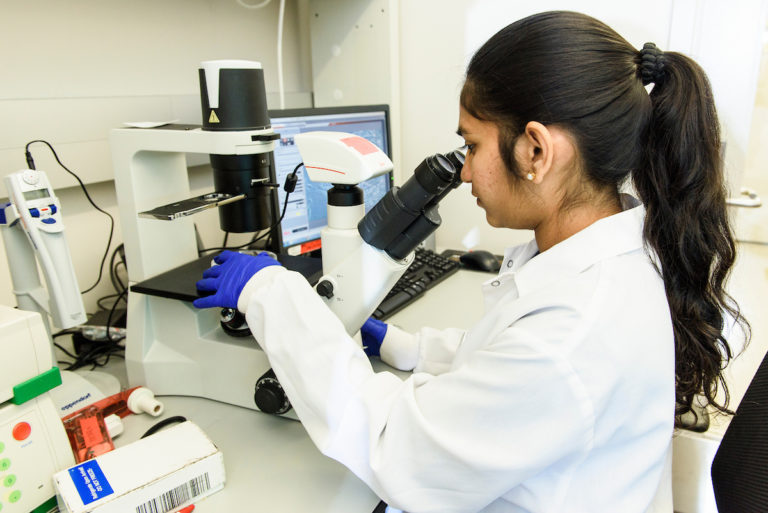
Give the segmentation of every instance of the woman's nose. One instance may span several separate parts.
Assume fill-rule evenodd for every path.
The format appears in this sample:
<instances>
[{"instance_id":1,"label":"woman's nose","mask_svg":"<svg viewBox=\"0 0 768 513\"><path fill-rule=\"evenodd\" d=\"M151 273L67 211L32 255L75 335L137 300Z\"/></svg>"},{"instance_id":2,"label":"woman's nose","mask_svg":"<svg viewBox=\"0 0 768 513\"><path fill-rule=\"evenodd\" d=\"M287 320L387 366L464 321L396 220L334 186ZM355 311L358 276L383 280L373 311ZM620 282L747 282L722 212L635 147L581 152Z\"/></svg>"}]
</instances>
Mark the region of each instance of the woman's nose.
<instances>
[{"instance_id":1,"label":"woman's nose","mask_svg":"<svg viewBox=\"0 0 768 513\"><path fill-rule=\"evenodd\" d=\"M462 168L460 176L462 182L468 183L471 182L471 172L470 167L467 162L465 162Z\"/></svg>"}]
</instances>

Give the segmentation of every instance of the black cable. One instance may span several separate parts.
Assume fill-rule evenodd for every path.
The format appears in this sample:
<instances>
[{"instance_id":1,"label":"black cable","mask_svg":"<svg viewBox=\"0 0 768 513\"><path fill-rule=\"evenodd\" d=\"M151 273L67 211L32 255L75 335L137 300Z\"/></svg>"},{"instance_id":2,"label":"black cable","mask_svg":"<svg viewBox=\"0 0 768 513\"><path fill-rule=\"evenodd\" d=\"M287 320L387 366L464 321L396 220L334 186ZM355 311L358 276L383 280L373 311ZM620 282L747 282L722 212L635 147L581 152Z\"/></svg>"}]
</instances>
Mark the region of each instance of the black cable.
<instances>
[{"instance_id":1,"label":"black cable","mask_svg":"<svg viewBox=\"0 0 768 513\"><path fill-rule=\"evenodd\" d=\"M66 355L74 360L73 362L59 362L68 364L67 370L75 370L88 365L92 365L92 369L96 367L101 367L107 364L112 356L124 358L120 353L126 349L116 343L105 342L96 344L88 351L76 355L71 353L61 345L54 342L54 346ZM102 363L97 360L102 356L106 356L106 360Z\"/></svg>"},{"instance_id":2,"label":"black cable","mask_svg":"<svg viewBox=\"0 0 768 513\"><path fill-rule=\"evenodd\" d=\"M54 339L60 336L63 336L72 334L78 332L78 330L63 330L53 334L52 337Z\"/></svg>"},{"instance_id":3,"label":"black cable","mask_svg":"<svg viewBox=\"0 0 768 513\"><path fill-rule=\"evenodd\" d=\"M181 423L187 421L186 417L180 416L174 416L163 420L157 423L148 429L140 438L145 438L154 434L169 425L176 423Z\"/></svg>"},{"instance_id":4,"label":"black cable","mask_svg":"<svg viewBox=\"0 0 768 513\"><path fill-rule=\"evenodd\" d=\"M290 194L294 191L298 179L296 174L303 165L303 161L294 168L293 172L288 175L285 182L284 187L286 194L280 217L277 220L269 229L260 236L252 238L251 241L242 245L233 247L221 247L209 248L200 250L199 254L212 251L240 249L251 245L268 235L276 228L279 226L285 215Z\"/></svg>"},{"instance_id":5,"label":"black cable","mask_svg":"<svg viewBox=\"0 0 768 513\"><path fill-rule=\"evenodd\" d=\"M126 289L125 285L122 281L117 273L118 266L122 263L118 262L113 269L111 267L112 280L115 290L119 293Z\"/></svg>"},{"instance_id":6,"label":"black cable","mask_svg":"<svg viewBox=\"0 0 768 513\"><path fill-rule=\"evenodd\" d=\"M114 304L107 306L105 306L102 302L110 299L114 299L119 297L121 295L116 293L116 294L107 295L102 297L97 300L97 305L99 306L100 310L110 310Z\"/></svg>"},{"instance_id":7,"label":"black cable","mask_svg":"<svg viewBox=\"0 0 768 513\"><path fill-rule=\"evenodd\" d=\"M77 360L77 356L76 356L71 353L58 343L54 342L54 346L64 353L67 356L74 359L75 360Z\"/></svg>"},{"instance_id":8,"label":"black cable","mask_svg":"<svg viewBox=\"0 0 768 513\"><path fill-rule=\"evenodd\" d=\"M222 246L226 247L227 246L229 234L231 232L226 231L224 237L223 241L221 245Z\"/></svg>"},{"instance_id":9,"label":"black cable","mask_svg":"<svg viewBox=\"0 0 768 513\"><path fill-rule=\"evenodd\" d=\"M103 363L99 363L96 358L92 363L91 371L98 367L102 367L106 366L109 362L110 358L113 356L120 358L125 359L124 355L120 354L116 351L105 352L106 358Z\"/></svg>"},{"instance_id":10,"label":"black cable","mask_svg":"<svg viewBox=\"0 0 768 513\"><path fill-rule=\"evenodd\" d=\"M121 339L117 340L113 339L101 342L93 342L92 346L86 351L80 352L73 354L59 344L54 341L53 345L67 356L74 360L71 362L58 362L69 366L64 370L75 370L90 365L94 368L105 366L113 356L124 358L123 354L125 350L125 346L120 344ZM63 330L52 335L53 339L60 336L77 334L78 330ZM101 358L105 358L103 362L98 361Z\"/></svg>"},{"instance_id":11,"label":"black cable","mask_svg":"<svg viewBox=\"0 0 768 513\"><path fill-rule=\"evenodd\" d=\"M106 323L106 338L111 341L116 341L112 337L109 330L111 325L113 315L114 315L117 306L120 302L124 295L128 294L128 289L124 289L116 300L111 309Z\"/></svg>"},{"instance_id":12,"label":"black cable","mask_svg":"<svg viewBox=\"0 0 768 513\"><path fill-rule=\"evenodd\" d=\"M92 369L106 365L112 356L124 358L122 354L126 348L115 342L104 341L95 343L88 351L78 354L74 361L66 370L75 370L91 364ZM107 357L103 363L98 360L102 357Z\"/></svg>"},{"instance_id":13,"label":"black cable","mask_svg":"<svg viewBox=\"0 0 768 513\"><path fill-rule=\"evenodd\" d=\"M77 174L73 172L62 163L51 144L44 140L34 140L27 143L25 147L25 158L30 169L36 169L31 153L29 149L30 145L34 143L42 143L48 146L58 164L76 179L84 193L87 199L96 210L106 215L110 220L110 228L108 242L100 264L98 277L96 281L92 286L81 292L81 295L91 291L98 285L102 277L104 264L106 260L112 240L114 229L114 219L109 213L97 206L89 194L85 185Z\"/></svg>"},{"instance_id":14,"label":"black cable","mask_svg":"<svg viewBox=\"0 0 768 513\"><path fill-rule=\"evenodd\" d=\"M262 238L254 236L252 239L245 243L237 246L223 247L206 248L199 251L200 255L207 252L223 250L232 250L245 248L252 245L256 241Z\"/></svg>"},{"instance_id":15,"label":"black cable","mask_svg":"<svg viewBox=\"0 0 768 513\"><path fill-rule=\"evenodd\" d=\"M123 246L122 242L114 250L110 259L110 278L115 289L117 293L121 292L126 288L120 279L117 273L117 267L121 264L125 265L124 261L117 261L116 263L116 258L120 250Z\"/></svg>"}]
</instances>

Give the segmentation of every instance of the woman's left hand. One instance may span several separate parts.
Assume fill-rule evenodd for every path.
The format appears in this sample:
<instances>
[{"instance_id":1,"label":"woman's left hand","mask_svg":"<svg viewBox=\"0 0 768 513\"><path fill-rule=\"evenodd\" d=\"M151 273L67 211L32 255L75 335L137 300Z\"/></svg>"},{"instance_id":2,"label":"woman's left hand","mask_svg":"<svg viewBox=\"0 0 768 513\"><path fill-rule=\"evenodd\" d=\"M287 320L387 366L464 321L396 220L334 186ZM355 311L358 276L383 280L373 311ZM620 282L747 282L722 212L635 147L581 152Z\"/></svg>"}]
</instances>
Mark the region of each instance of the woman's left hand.
<instances>
[{"instance_id":1,"label":"woman's left hand","mask_svg":"<svg viewBox=\"0 0 768 513\"><path fill-rule=\"evenodd\" d=\"M202 292L208 292L213 294L194 300L193 305L198 308L220 307L237 309L238 299L243 289L252 276L265 267L281 264L266 253L261 253L255 256L229 251L224 251L214 258L215 265L203 271L203 278L196 283L197 289Z\"/></svg>"}]
</instances>

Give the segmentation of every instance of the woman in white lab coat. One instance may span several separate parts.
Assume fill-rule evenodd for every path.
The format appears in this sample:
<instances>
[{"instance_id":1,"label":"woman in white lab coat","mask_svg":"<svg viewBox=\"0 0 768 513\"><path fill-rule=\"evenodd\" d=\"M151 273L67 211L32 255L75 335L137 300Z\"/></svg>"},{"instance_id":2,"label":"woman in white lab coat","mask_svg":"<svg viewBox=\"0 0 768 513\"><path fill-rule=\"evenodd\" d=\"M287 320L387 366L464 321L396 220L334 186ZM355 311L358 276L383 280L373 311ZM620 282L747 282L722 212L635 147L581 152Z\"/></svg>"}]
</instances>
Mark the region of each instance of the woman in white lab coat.
<instances>
[{"instance_id":1,"label":"woman in white lab coat","mask_svg":"<svg viewBox=\"0 0 768 513\"><path fill-rule=\"evenodd\" d=\"M477 52L469 64L460 102L459 131L468 146L462 176L492 226L533 230L535 237L529 244L507 250L500 274L483 285L487 314L470 331L424 329L412 336L390 326L368 323L363 331L368 350L397 368L415 371L408 379L373 371L368 358L305 280L267 257L223 253L198 286L215 294L195 302L199 307L224 306L241 309L311 438L323 453L343 463L390 505L411 512L645 512L658 487L677 412L688 411L697 393L722 410L714 395L723 384L720 370L731 354L721 333L726 316L741 317L723 287L736 254L727 218L717 119L707 78L694 62L679 54L662 52L649 43L639 52L606 25L581 14L556 12L534 15L502 29ZM618 192L630 179L640 201Z\"/></svg>"}]
</instances>

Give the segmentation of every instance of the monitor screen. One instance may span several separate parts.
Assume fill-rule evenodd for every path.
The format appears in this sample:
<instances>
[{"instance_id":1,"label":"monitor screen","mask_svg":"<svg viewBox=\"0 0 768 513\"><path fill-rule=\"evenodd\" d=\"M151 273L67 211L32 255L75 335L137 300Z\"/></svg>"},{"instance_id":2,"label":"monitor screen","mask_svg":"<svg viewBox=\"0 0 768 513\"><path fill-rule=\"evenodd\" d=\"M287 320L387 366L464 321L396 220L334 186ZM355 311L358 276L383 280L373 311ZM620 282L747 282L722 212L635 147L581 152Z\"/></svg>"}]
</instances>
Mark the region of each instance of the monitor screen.
<instances>
[{"instance_id":1,"label":"monitor screen","mask_svg":"<svg viewBox=\"0 0 768 513\"><path fill-rule=\"evenodd\" d=\"M286 176L292 172L302 159L294 142L294 134L311 131L338 131L350 133L366 138L390 156L388 105L371 105L367 106L298 109L269 111L273 130L281 135L274 153L275 168L277 183L284 184ZM306 170L302 167L299 173L295 191L290 195L280 229L280 250L295 255L320 249L320 232L327 223L327 190L333 185L326 183L316 183L308 179ZM376 204L391 188L393 178L391 172L359 184L363 190L366 212ZM281 185L278 192L279 208L283 207L286 194Z\"/></svg>"}]
</instances>

